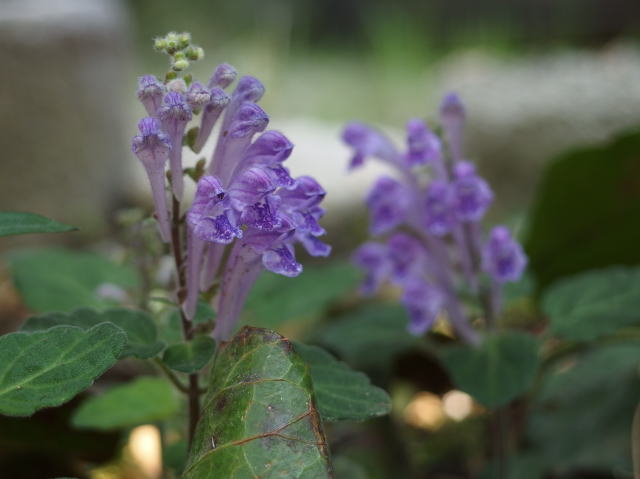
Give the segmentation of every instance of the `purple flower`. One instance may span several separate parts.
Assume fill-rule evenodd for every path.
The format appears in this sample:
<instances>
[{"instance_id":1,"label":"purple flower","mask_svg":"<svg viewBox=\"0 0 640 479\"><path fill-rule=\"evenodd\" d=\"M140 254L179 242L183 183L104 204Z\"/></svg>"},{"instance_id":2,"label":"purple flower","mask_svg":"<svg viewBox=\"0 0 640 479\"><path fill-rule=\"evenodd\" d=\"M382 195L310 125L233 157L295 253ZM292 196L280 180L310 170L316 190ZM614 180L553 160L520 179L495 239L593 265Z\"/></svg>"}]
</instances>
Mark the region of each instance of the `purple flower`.
<instances>
[{"instance_id":1,"label":"purple flower","mask_svg":"<svg viewBox=\"0 0 640 479\"><path fill-rule=\"evenodd\" d=\"M164 98L162 107L158 111L158 116L161 121L162 130L168 134L171 141L170 165L172 177L173 192L176 198L180 200L182 198L183 190L182 152L182 142L185 129L187 124L192 119L192 111L184 96L180 92L174 91L170 91Z\"/></svg>"},{"instance_id":2,"label":"purple flower","mask_svg":"<svg viewBox=\"0 0 640 479\"><path fill-rule=\"evenodd\" d=\"M392 267L391 276L394 282L398 284L403 284L411 278L426 274L428 272L426 251L418 239L408 234L404 233L394 233L388 240L388 256Z\"/></svg>"},{"instance_id":3,"label":"purple flower","mask_svg":"<svg viewBox=\"0 0 640 479\"><path fill-rule=\"evenodd\" d=\"M209 91L209 101L204 106L199 130L193 149L196 153L200 152L210 135L215 125L225 108L230 103L230 97L221 88L215 87Z\"/></svg>"},{"instance_id":4,"label":"purple flower","mask_svg":"<svg viewBox=\"0 0 640 479\"><path fill-rule=\"evenodd\" d=\"M139 78L138 85L137 96L142 103L148 115L152 117L155 116L162 103L162 99L166 91L165 87L154 75L146 75Z\"/></svg>"},{"instance_id":5,"label":"purple flower","mask_svg":"<svg viewBox=\"0 0 640 479\"><path fill-rule=\"evenodd\" d=\"M383 176L378 179L374 185L366 200L370 213L370 230L373 235L379 235L390 231L398 226L406 220L409 206L411 201L411 196L405 185L394 179L389 177Z\"/></svg>"},{"instance_id":6,"label":"purple flower","mask_svg":"<svg viewBox=\"0 0 640 479\"><path fill-rule=\"evenodd\" d=\"M212 98L211 92L207 89L199 82L195 81L189 87L186 93L186 99L190 107L194 111L200 111L204 107L210 103Z\"/></svg>"},{"instance_id":7,"label":"purple flower","mask_svg":"<svg viewBox=\"0 0 640 479\"><path fill-rule=\"evenodd\" d=\"M489 186L485 180L476 175L474 166L470 163L465 161L461 161L454 167L454 178L452 185L454 200L455 204L454 209L457 220L468 222L480 221L491 204L493 199L493 194Z\"/></svg>"},{"instance_id":8,"label":"purple flower","mask_svg":"<svg viewBox=\"0 0 640 479\"><path fill-rule=\"evenodd\" d=\"M227 194L218 180L212 176L205 176L200 179L193 203L187 215L187 220L192 229L194 235L203 241L226 244L230 243L236 238L242 238L242 231L230 221L229 217L234 218L233 212L229 206L229 200Z\"/></svg>"},{"instance_id":9,"label":"purple flower","mask_svg":"<svg viewBox=\"0 0 640 479\"><path fill-rule=\"evenodd\" d=\"M395 163L399 163L399 154L391 142L380 132L366 125L359 123L351 123L346 126L342 133L342 138L345 143L354 149L354 154L350 162L349 168L355 168L362 165L367 157L374 157L388 162Z\"/></svg>"},{"instance_id":10,"label":"purple flower","mask_svg":"<svg viewBox=\"0 0 640 479\"><path fill-rule=\"evenodd\" d=\"M453 213L453 198L449 184L440 180L434 180L428 187L424 199L424 208L423 217L424 227L427 233L436 236L442 236L450 233L455 223L455 219Z\"/></svg>"},{"instance_id":11,"label":"purple flower","mask_svg":"<svg viewBox=\"0 0 640 479\"><path fill-rule=\"evenodd\" d=\"M432 327L438 315L444 304L444 295L439 289L419 278L413 278L405 284L403 292L402 301L409 314L410 320L407 330L414 335L422 335Z\"/></svg>"},{"instance_id":12,"label":"purple flower","mask_svg":"<svg viewBox=\"0 0 640 479\"><path fill-rule=\"evenodd\" d=\"M440 118L449 146L453 162L456 163L463 158L462 152L463 132L466 114L465 109L458 95L454 93L449 93L444 98L440 107Z\"/></svg>"},{"instance_id":13,"label":"purple flower","mask_svg":"<svg viewBox=\"0 0 640 479\"><path fill-rule=\"evenodd\" d=\"M136 155L143 165L150 181L159 228L163 241L168 242L170 238L170 228L169 217L164 186L165 176L164 172L171 148L171 142L167 135L160 131L159 122L154 118L148 117L142 119L138 124L140 134L133 137L132 144L132 152Z\"/></svg>"},{"instance_id":14,"label":"purple flower","mask_svg":"<svg viewBox=\"0 0 640 479\"><path fill-rule=\"evenodd\" d=\"M439 138L429 130L424 122L419 119L412 119L406 124L407 136L407 144L408 148L405 156L405 160L408 166L412 166L438 162L441 161L442 147Z\"/></svg>"},{"instance_id":15,"label":"purple flower","mask_svg":"<svg viewBox=\"0 0 640 479\"><path fill-rule=\"evenodd\" d=\"M222 63L216 67L212 76L209 82L209 88L219 87L223 89L229 86L235 79L237 75L237 72L234 67L228 64Z\"/></svg>"},{"instance_id":16,"label":"purple flower","mask_svg":"<svg viewBox=\"0 0 640 479\"><path fill-rule=\"evenodd\" d=\"M368 242L361 245L353 254L352 259L354 264L364 271L365 275L365 279L361 286L361 293L367 296L373 295L380 287L390 274L391 270L391 264L388 257L388 247L384 244L376 242Z\"/></svg>"},{"instance_id":17,"label":"purple flower","mask_svg":"<svg viewBox=\"0 0 640 479\"><path fill-rule=\"evenodd\" d=\"M485 245L482 252L482 268L496 283L514 282L519 280L523 273L527 263L527 258L520 244L513 239L508 229L503 226L497 226L492 229L489 239Z\"/></svg>"}]
</instances>

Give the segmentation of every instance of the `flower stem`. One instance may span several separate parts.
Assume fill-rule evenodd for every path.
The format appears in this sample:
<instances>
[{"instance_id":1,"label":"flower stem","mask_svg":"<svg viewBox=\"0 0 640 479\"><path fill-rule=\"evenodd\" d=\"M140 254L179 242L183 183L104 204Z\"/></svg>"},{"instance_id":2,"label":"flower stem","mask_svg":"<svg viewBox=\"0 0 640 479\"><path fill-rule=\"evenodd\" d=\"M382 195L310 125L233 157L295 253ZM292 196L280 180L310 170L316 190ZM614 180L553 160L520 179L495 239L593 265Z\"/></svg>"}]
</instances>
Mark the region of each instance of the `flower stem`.
<instances>
[{"instance_id":1,"label":"flower stem","mask_svg":"<svg viewBox=\"0 0 640 479\"><path fill-rule=\"evenodd\" d=\"M184 268L184 264L183 251L181 246L180 217L180 201L173 195L172 222L172 245L177 277L177 296L184 339L188 341L192 339L194 334L193 328L191 323L187 318L181 306L185 298L186 292L186 278ZM189 419L188 432L188 444L190 449L192 443L200 413L198 376L197 372L189 375L188 398Z\"/></svg>"}]
</instances>

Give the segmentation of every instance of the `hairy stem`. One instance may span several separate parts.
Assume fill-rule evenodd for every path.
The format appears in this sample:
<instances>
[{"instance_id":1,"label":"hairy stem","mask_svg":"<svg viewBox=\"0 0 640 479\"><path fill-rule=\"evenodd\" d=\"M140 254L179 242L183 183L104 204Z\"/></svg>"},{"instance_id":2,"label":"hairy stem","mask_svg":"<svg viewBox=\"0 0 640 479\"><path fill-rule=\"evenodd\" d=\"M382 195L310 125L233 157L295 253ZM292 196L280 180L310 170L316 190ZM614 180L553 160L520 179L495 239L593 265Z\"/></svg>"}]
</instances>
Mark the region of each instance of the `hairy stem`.
<instances>
[{"instance_id":1,"label":"hairy stem","mask_svg":"<svg viewBox=\"0 0 640 479\"><path fill-rule=\"evenodd\" d=\"M182 306L186 293L186 278L184 268L184 264L183 251L181 246L180 217L180 201L173 195L172 234L172 245L177 277L177 296L184 339L188 341L192 339L194 334L192 325L184 313ZM200 413L198 376L197 372L189 375L188 398L189 419L188 432L188 443L190 448L192 443Z\"/></svg>"}]
</instances>

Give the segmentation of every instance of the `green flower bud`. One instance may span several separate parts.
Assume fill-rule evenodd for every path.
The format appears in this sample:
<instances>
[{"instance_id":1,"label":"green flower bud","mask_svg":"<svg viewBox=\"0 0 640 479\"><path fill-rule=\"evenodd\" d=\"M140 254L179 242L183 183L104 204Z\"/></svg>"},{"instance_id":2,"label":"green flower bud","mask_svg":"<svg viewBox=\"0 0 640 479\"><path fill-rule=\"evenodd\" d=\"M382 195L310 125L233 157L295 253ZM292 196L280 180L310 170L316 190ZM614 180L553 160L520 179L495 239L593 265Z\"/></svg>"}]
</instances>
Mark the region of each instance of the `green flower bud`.
<instances>
[{"instance_id":1,"label":"green flower bud","mask_svg":"<svg viewBox=\"0 0 640 479\"><path fill-rule=\"evenodd\" d=\"M165 37L166 47L166 52L170 54L172 54L176 52L178 48L179 42L179 38L177 33L173 32L169 32Z\"/></svg>"},{"instance_id":2,"label":"green flower bud","mask_svg":"<svg viewBox=\"0 0 640 479\"><path fill-rule=\"evenodd\" d=\"M190 45L191 41L191 34L187 32L183 32L178 35L178 48L181 50L186 48Z\"/></svg>"},{"instance_id":3,"label":"green flower bud","mask_svg":"<svg viewBox=\"0 0 640 479\"><path fill-rule=\"evenodd\" d=\"M197 46L191 45L185 50L186 57L190 60L195 61L201 60L204 56L204 52L203 48Z\"/></svg>"},{"instance_id":4,"label":"green flower bud","mask_svg":"<svg viewBox=\"0 0 640 479\"><path fill-rule=\"evenodd\" d=\"M165 50L167 46L166 40L165 39L160 37L155 37L154 42L153 48L157 51L161 52Z\"/></svg>"},{"instance_id":5,"label":"green flower bud","mask_svg":"<svg viewBox=\"0 0 640 479\"><path fill-rule=\"evenodd\" d=\"M190 64L188 60L184 59L180 59L173 62L172 67L174 71L182 71L186 70L189 66Z\"/></svg>"}]
</instances>

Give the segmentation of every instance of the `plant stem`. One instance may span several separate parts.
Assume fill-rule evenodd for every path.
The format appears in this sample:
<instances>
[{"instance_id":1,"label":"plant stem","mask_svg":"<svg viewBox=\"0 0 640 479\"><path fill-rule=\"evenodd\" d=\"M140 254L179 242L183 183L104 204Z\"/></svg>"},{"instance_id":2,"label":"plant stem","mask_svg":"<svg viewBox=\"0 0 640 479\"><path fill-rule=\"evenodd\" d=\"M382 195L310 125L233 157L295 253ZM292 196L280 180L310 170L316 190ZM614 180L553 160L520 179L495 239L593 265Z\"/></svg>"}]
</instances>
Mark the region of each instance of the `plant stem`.
<instances>
[{"instance_id":1,"label":"plant stem","mask_svg":"<svg viewBox=\"0 0 640 479\"><path fill-rule=\"evenodd\" d=\"M153 358L153 362L157 365L177 389L186 394L190 393L189 392L189 388L181 382L179 378L158 358Z\"/></svg>"},{"instance_id":2,"label":"plant stem","mask_svg":"<svg viewBox=\"0 0 640 479\"><path fill-rule=\"evenodd\" d=\"M187 319L181 306L184 300L186 292L186 281L184 267L183 251L181 245L180 222L180 201L173 196L172 212L172 224L171 239L177 277L177 296L184 339L188 341L193 338L193 330L191 322ZM188 398L189 421L188 430L188 444L190 449L192 443L200 413L198 376L197 372L189 375Z\"/></svg>"}]
</instances>

